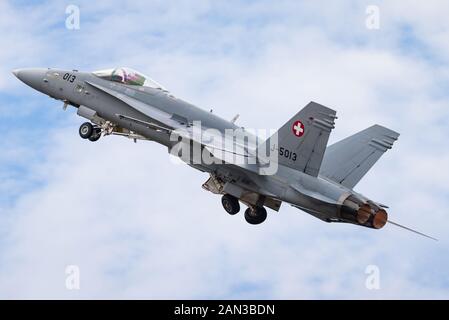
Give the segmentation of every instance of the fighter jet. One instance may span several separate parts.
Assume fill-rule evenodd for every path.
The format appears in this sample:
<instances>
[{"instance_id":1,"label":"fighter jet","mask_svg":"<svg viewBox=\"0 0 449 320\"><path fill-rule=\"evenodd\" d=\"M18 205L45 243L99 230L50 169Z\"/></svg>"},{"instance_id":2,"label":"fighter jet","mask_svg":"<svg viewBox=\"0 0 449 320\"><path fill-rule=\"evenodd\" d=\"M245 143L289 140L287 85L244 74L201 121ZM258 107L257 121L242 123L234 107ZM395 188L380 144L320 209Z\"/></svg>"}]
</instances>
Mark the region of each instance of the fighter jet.
<instances>
[{"instance_id":1,"label":"fighter jet","mask_svg":"<svg viewBox=\"0 0 449 320\"><path fill-rule=\"evenodd\" d=\"M81 138L94 142L105 136L114 135L124 136L134 140L150 140L166 146L171 154L177 156L194 168L210 175L203 185L204 189L221 196L222 205L227 213L234 215L240 211L240 203L247 207L244 213L245 220L254 226L263 223L267 217L267 208L277 212L284 202L328 223L348 223L373 229L382 229L388 222L427 237L432 238L388 220L387 206L353 190L357 184L387 150L391 149L400 134L383 126L375 125L327 147L330 134L335 125L336 111L312 101L289 119L276 133L261 141L251 132L236 124L237 116L230 121L220 118L212 112L208 112L178 98L160 84L141 73L129 68L120 67L113 69L91 72L84 72L45 68L18 69L13 71L14 75L29 86L63 103L64 110L69 106L76 108L78 115L89 120L80 126L79 131ZM246 144L235 137L235 132L245 137Z\"/></svg>"}]
</instances>

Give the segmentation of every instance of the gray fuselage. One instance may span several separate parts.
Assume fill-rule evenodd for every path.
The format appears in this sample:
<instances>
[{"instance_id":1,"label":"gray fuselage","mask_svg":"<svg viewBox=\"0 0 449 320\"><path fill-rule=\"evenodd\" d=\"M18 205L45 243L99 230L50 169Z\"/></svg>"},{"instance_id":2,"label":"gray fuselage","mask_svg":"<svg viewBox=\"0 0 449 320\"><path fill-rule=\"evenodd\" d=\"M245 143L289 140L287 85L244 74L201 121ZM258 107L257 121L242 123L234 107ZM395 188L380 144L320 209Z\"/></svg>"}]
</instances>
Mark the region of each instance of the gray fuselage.
<instances>
[{"instance_id":1,"label":"gray fuselage","mask_svg":"<svg viewBox=\"0 0 449 320\"><path fill-rule=\"evenodd\" d=\"M169 134L139 125L125 118L118 118L117 114L150 122L156 121L121 100L99 89L91 84L96 84L114 91L120 95L127 96L172 115L176 119L189 122L194 121L201 121L201 125L206 128L213 128L224 133L226 129L239 129L235 124L173 96L169 92L156 88L128 85L102 79L91 73L53 69L32 69L40 72L26 83L32 87L56 99L65 101L76 107L84 106L96 112L97 116L136 133L170 148L177 142L170 140ZM268 197L289 203L325 221L330 221L339 217L339 210L344 200L351 194L365 200L366 198L343 186L322 177L313 177L302 172L280 165L275 175L258 175L256 165L243 168L237 166L225 165L191 165L199 170L215 174L230 184L229 190L241 190L235 192L240 193L249 191Z\"/></svg>"}]
</instances>

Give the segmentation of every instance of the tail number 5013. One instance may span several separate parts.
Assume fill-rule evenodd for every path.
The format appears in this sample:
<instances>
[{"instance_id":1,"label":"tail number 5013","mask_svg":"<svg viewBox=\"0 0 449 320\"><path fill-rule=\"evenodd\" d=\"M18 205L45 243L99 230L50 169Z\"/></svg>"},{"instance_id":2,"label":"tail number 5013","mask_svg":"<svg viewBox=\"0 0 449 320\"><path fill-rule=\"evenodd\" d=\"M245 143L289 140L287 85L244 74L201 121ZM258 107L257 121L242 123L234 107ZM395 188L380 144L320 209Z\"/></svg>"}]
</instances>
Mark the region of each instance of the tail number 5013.
<instances>
[{"instance_id":1,"label":"tail number 5013","mask_svg":"<svg viewBox=\"0 0 449 320\"><path fill-rule=\"evenodd\" d=\"M296 153L289 150L283 147L280 147L279 150L279 155L295 162L297 159L297 155Z\"/></svg>"}]
</instances>

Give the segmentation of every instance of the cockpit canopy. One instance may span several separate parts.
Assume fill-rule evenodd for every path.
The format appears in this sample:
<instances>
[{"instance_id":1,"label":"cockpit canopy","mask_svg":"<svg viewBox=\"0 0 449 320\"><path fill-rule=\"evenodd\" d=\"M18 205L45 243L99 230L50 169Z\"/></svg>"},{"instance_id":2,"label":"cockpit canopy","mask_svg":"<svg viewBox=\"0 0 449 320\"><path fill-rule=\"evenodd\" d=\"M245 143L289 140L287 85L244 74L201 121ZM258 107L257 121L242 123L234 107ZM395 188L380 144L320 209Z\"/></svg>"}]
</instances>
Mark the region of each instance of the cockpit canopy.
<instances>
[{"instance_id":1,"label":"cockpit canopy","mask_svg":"<svg viewBox=\"0 0 449 320\"><path fill-rule=\"evenodd\" d=\"M107 80L122 83L122 84L153 88L155 89L159 89L163 91L168 91L158 83L150 78L137 71L130 68L120 67L121 68L110 69L97 71L93 72L93 74L105 80Z\"/></svg>"}]
</instances>

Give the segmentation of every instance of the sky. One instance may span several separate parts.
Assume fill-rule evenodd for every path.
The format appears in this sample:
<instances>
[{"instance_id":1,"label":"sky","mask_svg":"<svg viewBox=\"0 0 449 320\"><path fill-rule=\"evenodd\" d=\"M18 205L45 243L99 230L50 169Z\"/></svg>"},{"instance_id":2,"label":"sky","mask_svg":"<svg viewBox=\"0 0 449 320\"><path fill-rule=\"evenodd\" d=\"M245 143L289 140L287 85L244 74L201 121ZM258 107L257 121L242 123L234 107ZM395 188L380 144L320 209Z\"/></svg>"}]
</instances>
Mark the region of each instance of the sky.
<instances>
[{"instance_id":1,"label":"sky","mask_svg":"<svg viewBox=\"0 0 449 320\"><path fill-rule=\"evenodd\" d=\"M449 299L449 189L449 150L446 138L449 134L449 4L446 0L328 1L0 1L0 151L0 298L7 299L340 299ZM270 210L267 222L257 227L246 224L242 214L230 217L222 208L220 198L200 188L208 176L189 167L171 163L166 148L151 142L137 142L119 137L107 137L94 143L80 139L77 130L83 121L72 107L64 112L61 103L32 90L13 76L11 70L24 67L49 67L90 71L126 65L151 76L179 97L229 120L240 113L238 124L250 128L278 129L311 100L337 110L338 119L330 139L330 144L377 123L402 133L399 139L356 187L356 191L389 206L390 219L439 238L437 243L389 225L380 231L350 225L325 223L285 203L278 214ZM79 8L80 29L66 28L66 8L71 4ZM371 25L373 4L379 15L378 28ZM376 270L377 285L371 286L371 270ZM70 285L74 275L70 270L76 270L76 285Z\"/></svg>"}]
</instances>

